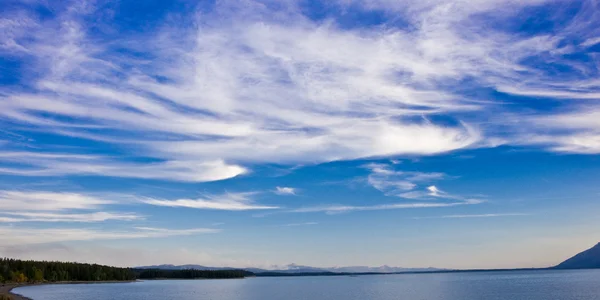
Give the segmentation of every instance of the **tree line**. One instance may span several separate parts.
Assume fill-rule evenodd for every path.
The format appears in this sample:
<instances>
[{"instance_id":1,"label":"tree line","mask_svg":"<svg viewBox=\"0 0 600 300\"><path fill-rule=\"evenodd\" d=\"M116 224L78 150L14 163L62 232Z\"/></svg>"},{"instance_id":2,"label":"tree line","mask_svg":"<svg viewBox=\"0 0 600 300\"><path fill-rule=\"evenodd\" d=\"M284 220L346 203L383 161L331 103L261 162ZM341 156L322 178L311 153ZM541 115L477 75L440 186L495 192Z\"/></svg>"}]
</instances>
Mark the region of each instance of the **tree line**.
<instances>
[{"instance_id":1,"label":"tree line","mask_svg":"<svg viewBox=\"0 0 600 300\"><path fill-rule=\"evenodd\" d=\"M202 279L200 278L211 279L243 278L255 275L250 272L242 270L193 270L195 269L181 270L141 269L122 268L106 266L95 264L90 264L67 262L45 261L21 260L5 258L0 258L0 283L25 283L48 282L73 281L128 281L138 279Z\"/></svg>"},{"instance_id":2,"label":"tree line","mask_svg":"<svg viewBox=\"0 0 600 300\"><path fill-rule=\"evenodd\" d=\"M44 261L22 260L4 258L0 258L0 282L27 283L36 282L79 281L118 281L135 280L135 274L132 269L126 268L113 267L94 264L89 264L66 262Z\"/></svg>"}]
</instances>

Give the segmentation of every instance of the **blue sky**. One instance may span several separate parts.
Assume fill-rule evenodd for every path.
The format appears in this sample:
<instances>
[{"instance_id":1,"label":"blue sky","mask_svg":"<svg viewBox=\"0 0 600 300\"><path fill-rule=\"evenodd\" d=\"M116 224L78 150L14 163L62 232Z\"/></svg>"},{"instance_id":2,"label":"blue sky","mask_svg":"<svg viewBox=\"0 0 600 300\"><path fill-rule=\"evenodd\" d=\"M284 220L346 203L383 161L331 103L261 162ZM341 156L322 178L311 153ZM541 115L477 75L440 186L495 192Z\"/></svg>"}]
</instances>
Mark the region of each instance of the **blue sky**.
<instances>
[{"instance_id":1,"label":"blue sky","mask_svg":"<svg viewBox=\"0 0 600 300\"><path fill-rule=\"evenodd\" d=\"M410 267L479 268L537 267L551 265L599 241L600 100L600 4L596 1L429 0L423 1L354 0L346 1L3 1L0 19L0 256L84 261L126 266L164 263L276 268L292 263L317 266L388 265Z\"/></svg>"}]
</instances>

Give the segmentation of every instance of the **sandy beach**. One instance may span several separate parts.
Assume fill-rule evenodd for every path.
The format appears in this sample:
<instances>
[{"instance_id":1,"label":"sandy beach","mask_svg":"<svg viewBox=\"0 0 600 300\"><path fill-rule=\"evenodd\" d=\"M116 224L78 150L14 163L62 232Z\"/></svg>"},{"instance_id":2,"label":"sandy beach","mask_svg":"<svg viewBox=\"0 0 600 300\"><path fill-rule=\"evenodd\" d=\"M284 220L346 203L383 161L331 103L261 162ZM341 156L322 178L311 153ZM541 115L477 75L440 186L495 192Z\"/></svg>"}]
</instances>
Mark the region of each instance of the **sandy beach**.
<instances>
[{"instance_id":1,"label":"sandy beach","mask_svg":"<svg viewBox=\"0 0 600 300\"><path fill-rule=\"evenodd\" d=\"M21 286L26 286L24 285L4 284L0 284L0 295L7 295L11 297L11 300L32 300L32 299L25 297L12 293L11 292L12 289Z\"/></svg>"},{"instance_id":2,"label":"sandy beach","mask_svg":"<svg viewBox=\"0 0 600 300\"><path fill-rule=\"evenodd\" d=\"M136 279L131 281L72 281L50 282L35 283L25 284L0 284L0 295L7 295L11 297L11 300L32 300L32 299L19 295L15 294L11 292L13 288L35 285L56 284L95 284L118 283L130 283L138 281Z\"/></svg>"}]
</instances>

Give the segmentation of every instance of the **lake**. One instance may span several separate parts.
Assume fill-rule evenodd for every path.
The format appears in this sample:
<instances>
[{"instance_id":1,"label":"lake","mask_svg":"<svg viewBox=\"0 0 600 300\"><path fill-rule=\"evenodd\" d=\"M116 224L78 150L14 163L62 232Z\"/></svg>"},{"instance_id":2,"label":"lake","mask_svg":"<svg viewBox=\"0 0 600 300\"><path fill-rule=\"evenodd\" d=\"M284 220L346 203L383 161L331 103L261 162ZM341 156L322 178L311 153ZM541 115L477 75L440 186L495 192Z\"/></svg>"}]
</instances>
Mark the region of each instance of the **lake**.
<instances>
[{"instance_id":1,"label":"lake","mask_svg":"<svg viewBox=\"0 0 600 300\"><path fill-rule=\"evenodd\" d=\"M575 271L528 271L418 274L318 277L272 277L220 280L165 280L128 283L84 284L42 285L17 288L14 292L36 300L195 300L404 300L581 300L600 300L600 270L579 270Z\"/></svg>"}]
</instances>

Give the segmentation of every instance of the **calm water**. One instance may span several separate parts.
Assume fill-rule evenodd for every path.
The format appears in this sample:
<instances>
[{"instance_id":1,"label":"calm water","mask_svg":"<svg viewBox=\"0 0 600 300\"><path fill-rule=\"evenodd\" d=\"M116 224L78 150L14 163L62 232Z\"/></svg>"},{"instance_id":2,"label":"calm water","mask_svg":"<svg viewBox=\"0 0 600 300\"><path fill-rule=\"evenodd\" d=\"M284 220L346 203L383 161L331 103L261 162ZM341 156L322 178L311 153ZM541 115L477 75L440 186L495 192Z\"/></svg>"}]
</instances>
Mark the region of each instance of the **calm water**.
<instances>
[{"instance_id":1,"label":"calm water","mask_svg":"<svg viewBox=\"0 0 600 300\"><path fill-rule=\"evenodd\" d=\"M600 270L585 270L583 271L560 271L469 273L402 275L380 275L374 276L255 278L239 280L181 280L107 284L49 285L18 288L15 292L36 300L190 300L194 299L209 300L393 300L497 300L600 300Z\"/></svg>"}]
</instances>

